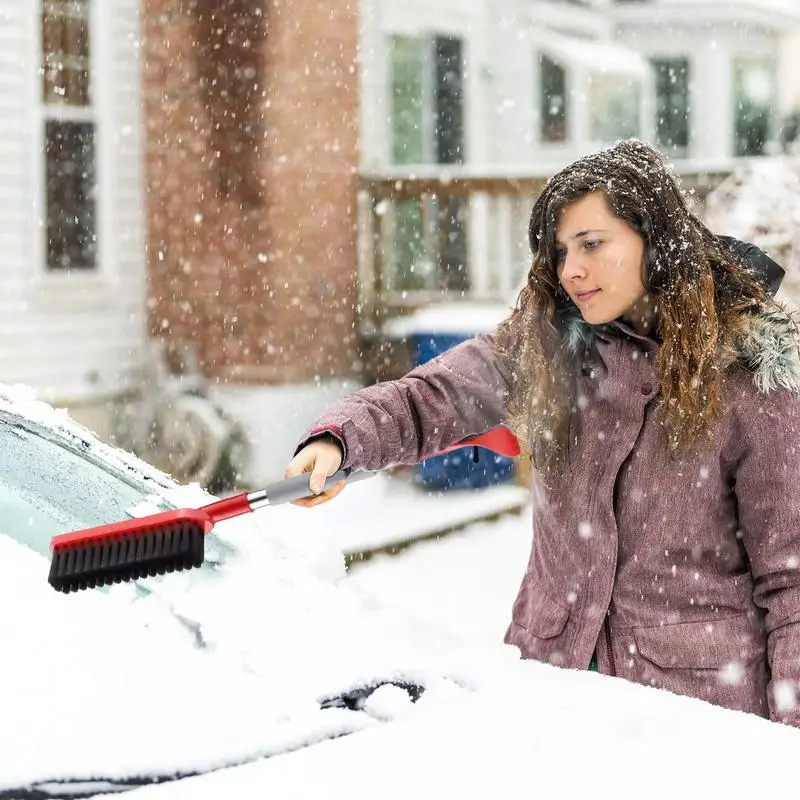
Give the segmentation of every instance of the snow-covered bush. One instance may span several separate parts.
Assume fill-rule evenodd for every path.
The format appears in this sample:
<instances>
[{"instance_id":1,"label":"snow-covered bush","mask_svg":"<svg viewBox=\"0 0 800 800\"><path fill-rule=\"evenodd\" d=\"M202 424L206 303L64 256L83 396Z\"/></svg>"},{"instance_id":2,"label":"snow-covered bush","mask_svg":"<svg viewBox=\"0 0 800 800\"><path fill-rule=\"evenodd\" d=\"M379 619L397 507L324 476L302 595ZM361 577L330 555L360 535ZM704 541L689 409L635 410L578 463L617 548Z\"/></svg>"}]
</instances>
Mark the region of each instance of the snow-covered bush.
<instances>
[{"instance_id":1,"label":"snow-covered bush","mask_svg":"<svg viewBox=\"0 0 800 800\"><path fill-rule=\"evenodd\" d=\"M757 244L785 268L787 274L780 295L796 306L800 306L800 158L777 157L754 159L737 168L734 173L707 197L704 215L707 223L714 232L733 236Z\"/></svg>"}]
</instances>

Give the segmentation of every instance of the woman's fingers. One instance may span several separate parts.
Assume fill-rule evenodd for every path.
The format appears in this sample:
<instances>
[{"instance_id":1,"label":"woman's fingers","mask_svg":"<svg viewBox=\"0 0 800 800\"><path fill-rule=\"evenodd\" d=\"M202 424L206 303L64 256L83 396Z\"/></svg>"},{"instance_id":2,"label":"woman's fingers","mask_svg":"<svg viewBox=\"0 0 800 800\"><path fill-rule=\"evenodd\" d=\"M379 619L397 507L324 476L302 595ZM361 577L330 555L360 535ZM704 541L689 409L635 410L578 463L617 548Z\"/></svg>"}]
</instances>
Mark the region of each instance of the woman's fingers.
<instances>
[{"instance_id":1,"label":"woman's fingers","mask_svg":"<svg viewBox=\"0 0 800 800\"><path fill-rule=\"evenodd\" d=\"M336 483L331 489L316 495L294 501L293 504L302 507L310 508L328 502L333 499L343 490L347 482L343 480Z\"/></svg>"},{"instance_id":2,"label":"woman's fingers","mask_svg":"<svg viewBox=\"0 0 800 800\"><path fill-rule=\"evenodd\" d=\"M309 497L294 501L293 504L303 507L312 507L328 501L337 496L344 487L345 482L341 481L328 490L324 491L325 481L338 470L342 462L342 451L339 445L329 440L315 440L305 447L292 459L285 472L285 477L288 478L309 472Z\"/></svg>"}]
</instances>

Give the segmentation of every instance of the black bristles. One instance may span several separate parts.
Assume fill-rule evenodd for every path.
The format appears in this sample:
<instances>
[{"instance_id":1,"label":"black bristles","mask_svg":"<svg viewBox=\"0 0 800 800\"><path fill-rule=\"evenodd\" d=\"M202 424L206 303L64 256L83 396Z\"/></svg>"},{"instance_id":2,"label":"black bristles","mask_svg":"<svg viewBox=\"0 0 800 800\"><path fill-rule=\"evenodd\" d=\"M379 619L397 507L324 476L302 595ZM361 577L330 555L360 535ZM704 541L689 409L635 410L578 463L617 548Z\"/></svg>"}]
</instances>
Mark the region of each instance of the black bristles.
<instances>
[{"instance_id":1,"label":"black bristles","mask_svg":"<svg viewBox=\"0 0 800 800\"><path fill-rule=\"evenodd\" d=\"M64 593L199 567L203 565L205 533L201 524L191 521L183 521L131 534L109 537L56 547L53 553L49 581L52 587Z\"/></svg>"}]
</instances>

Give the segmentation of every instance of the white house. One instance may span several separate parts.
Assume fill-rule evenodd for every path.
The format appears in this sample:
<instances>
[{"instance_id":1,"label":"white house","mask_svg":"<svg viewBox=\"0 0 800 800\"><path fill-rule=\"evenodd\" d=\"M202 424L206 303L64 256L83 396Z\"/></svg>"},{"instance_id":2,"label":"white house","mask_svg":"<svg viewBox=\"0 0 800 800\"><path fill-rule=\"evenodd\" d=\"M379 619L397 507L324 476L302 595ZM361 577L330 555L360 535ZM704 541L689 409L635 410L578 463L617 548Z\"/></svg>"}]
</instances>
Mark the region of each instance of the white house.
<instances>
[{"instance_id":1,"label":"white house","mask_svg":"<svg viewBox=\"0 0 800 800\"><path fill-rule=\"evenodd\" d=\"M1 0L0 9L0 233L3 290L0 299L0 382L30 384L43 396L67 405L101 431L103 416L96 413L108 393L120 390L119 376L140 360L145 338L145 272L140 85L138 0L95 2L87 0Z\"/></svg>"},{"instance_id":2,"label":"white house","mask_svg":"<svg viewBox=\"0 0 800 800\"><path fill-rule=\"evenodd\" d=\"M366 282L379 264L381 292L402 310L448 289L478 297L507 296L527 267L526 220L535 183L499 196L498 184L446 201L430 188L442 173L470 178L546 176L583 154L632 135L652 142L681 163L683 173L730 170L736 157L764 154L777 145L787 70L778 57L792 33L800 30L800 5L794 0L617 0L504 0L444 0L433 5L423 0L361 0L361 171L382 181L379 226L383 245L377 257L367 251ZM392 200L391 180L406 180L404 194Z\"/></svg>"},{"instance_id":3,"label":"white house","mask_svg":"<svg viewBox=\"0 0 800 800\"><path fill-rule=\"evenodd\" d=\"M649 63L634 49L613 42L614 19L596 8L548 0L507 0L501 4L471 0L447 0L433 4L420 0L362 0L362 168L368 171L399 164L452 163L508 165L511 170L532 165L547 168L629 134L651 139L654 132L654 86Z\"/></svg>"},{"instance_id":4,"label":"white house","mask_svg":"<svg viewBox=\"0 0 800 800\"><path fill-rule=\"evenodd\" d=\"M656 70L657 144L676 155L708 160L762 154L778 137L781 113L789 110L791 91L789 83L796 80L797 54L788 45L800 30L800 4L793 0L630 0L618 1L613 8L617 40L647 56Z\"/></svg>"},{"instance_id":5,"label":"white house","mask_svg":"<svg viewBox=\"0 0 800 800\"><path fill-rule=\"evenodd\" d=\"M797 56L787 44L800 28L800 4L793 0L512 0L501 3L452 0L432 4L419 0L362 0L363 105L362 164L367 171L393 164L459 161L468 163L543 166L562 163L607 142L632 134L653 141L673 156L708 160L758 154L776 137L781 108L798 89L790 64ZM434 122L437 114L451 131L445 143ZM463 58L461 71L454 75L450 65Z\"/></svg>"},{"instance_id":6,"label":"white house","mask_svg":"<svg viewBox=\"0 0 800 800\"><path fill-rule=\"evenodd\" d=\"M267 108L285 123L285 140L317 152L311 137L323 114L332 147L337 124L347 142L350 130L340 111L307 103L293 71L312 50L318 24L333 54L347 52L344 77L326 76L334 89L345 81L350 98L359 95L359 139L341 174L441 173L449 168L503 175L542 175L598 146L631 135L656 141L675 154L714 160L761 148L775 130L774 98L798 97L786 83L792 72L778 69L776 56L790 31L800 28L797 0L738 0L737 4L700 0L583 0L363 0L326 4L345 31L337 34L320 21L317 4L277 0L269 6L283 15L267 33L265 51L272 59L267 77L285 104ZM161 24L191 51L192 29L178 0L73 0L0 0L0 250L4 290L0 299L0 382L29 384L104 435L110 427L104 404L124 390L127 376L144 361L147 342L148 265L145 231L169 209L145 202L148 195L142 101L175 91L151 73L143 80L143 42L163 35ZM467 214L457 202L447 211L452 261L492 258L505 269L524 258L524 221L531 197L471 198ZM413 202L397 212L396 230L408 264L425 267L417 257L427 211ZM515 275L473 274L474 286L496 294L513 286ZM189 153L205 152L206 142L177 126L164 148L179 142ZM353 230L358 222L354 206L336 201L327 204L342 211L329 228ZM295 253L298 213L284 214L286 263ZM335 46L337 39L351 44L349 26L357 12L359 62L350 68L350 50ZM252 318L262 325L265 341L281 323L265 321L256 297ZM293 27L305 31L302 52L294 48ZM296 389L290 390L282 407L298 406ZM184 178L176 178L175 205L180 205ZM155 8L167 20L145 26ZM257 421L264 417L262 399L251 407ZM259 275L260 259L239 277ZM152 247L151 280L160 264ZM349 254L339 269L356 270ZM185 87L201 103L198 84ZM322 307L325 286L314 282ZM303 402L303 417L311 416L312 403ZM258 7L241 1L241 14ZM151 282L150 301L161 294ZM505 229L487 224L502 218Z\"/></svg>"}]
</instances>

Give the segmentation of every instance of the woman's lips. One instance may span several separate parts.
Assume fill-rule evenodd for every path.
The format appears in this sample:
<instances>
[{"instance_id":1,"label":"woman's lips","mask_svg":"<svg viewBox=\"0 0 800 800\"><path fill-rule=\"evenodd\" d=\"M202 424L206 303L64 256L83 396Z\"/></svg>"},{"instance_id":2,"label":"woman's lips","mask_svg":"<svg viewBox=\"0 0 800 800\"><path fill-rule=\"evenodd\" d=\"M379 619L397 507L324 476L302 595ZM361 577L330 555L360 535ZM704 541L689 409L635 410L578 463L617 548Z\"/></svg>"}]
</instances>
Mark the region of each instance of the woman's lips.
<instances>
[{"instance_id":1,"label":"woman's lips","mask_svg":"<svg viewBox=\"0 0 800 800\"><path fill-rule=\"evenodd\" d=\"M590 291L576 292L575 297L580 302L586 302L596 295L600 290L596 289Z\"/></svg>"}]
</instances>

